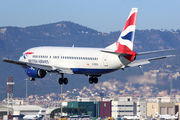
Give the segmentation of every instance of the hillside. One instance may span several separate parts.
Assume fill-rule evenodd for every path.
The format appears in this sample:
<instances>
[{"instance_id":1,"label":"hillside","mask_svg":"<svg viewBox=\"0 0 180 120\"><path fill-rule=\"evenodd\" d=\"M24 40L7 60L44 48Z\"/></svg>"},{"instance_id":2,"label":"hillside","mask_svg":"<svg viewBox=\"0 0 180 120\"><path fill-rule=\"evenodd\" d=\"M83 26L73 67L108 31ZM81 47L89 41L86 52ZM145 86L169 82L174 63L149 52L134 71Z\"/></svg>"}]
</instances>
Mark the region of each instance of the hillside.
<instances>
[{"instance_id":1,"label":"hillside","mask_svg":"<svg viewBox=\"0 0 180 120\"><path fill-rule=\"evenodd\" d=\"M22 53L24 51L29 48L37 46L70 46L74 45L76 47L105 47L114 42L118 39L120 32L121 31L117 31L109 33L104 33L85 27L81 25L66 21L55 23L21 28L17 27L0 27L0 53L1 59L6 58L14 59L18 60ZM169 49L174 48L178 49L180 44L180 30L173 30L169 31L165 30L136 30L135 36L134 49L136 51L148 51L164 49ZM134 76L143 75L145 71L161 69L171 71L168 73L173 73L179 70L180 63L179 62L179 54L176 53L180 52L178 51L168 53L171 54L176 54L175 58L170 58L163 60L157 61L150 65L143 66L143 69L135 68L126 69L125 71L120 70L114 73L108 74L103 76L99 78L99 82L106 81L110 79L115 79L122 82L126 82L129 76ZM25 81L24 79L28 78L23 70L20 66L4 63L0 60L0 74L1 78L0 83L0 100L6 97L7 88L6 84L8 76L13 76L15 84L14 87L14 97L25 97ZM43 95L52 92L60 92L60 87L57 83L57 79L61 76L54 74L48 75L42 79L38 79L34 82L29 81L28 84L29 94L38 94ZM69 83L64 87L64 91L70 90L74 88L81 88L84 86L89 86L88 77L81 75L66 75L69 79ZM166 83L163 88L162 84L158 89L166 89L168 82L167 76L162 78L157 78ZM168 68L167 65L172 65ZM155 54L155 56L159 54Z\"/></svg>"}]
</instances>

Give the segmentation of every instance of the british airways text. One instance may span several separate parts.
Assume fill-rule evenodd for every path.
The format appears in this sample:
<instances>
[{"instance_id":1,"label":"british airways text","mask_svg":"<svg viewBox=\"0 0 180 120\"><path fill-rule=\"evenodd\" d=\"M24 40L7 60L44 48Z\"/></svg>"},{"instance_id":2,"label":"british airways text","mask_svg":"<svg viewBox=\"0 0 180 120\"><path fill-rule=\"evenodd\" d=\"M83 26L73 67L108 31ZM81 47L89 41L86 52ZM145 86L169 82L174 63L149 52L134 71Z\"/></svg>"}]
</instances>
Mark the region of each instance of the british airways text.
<instances>
[{"instance_id":1,"label":"british airways text","mask_svg":"<svg viewBox=\"0 0 180 120\"><path fill-rule=\"evenodd\" d=\"M40 60L32 59L28 59L28 62L31 63L40 63L49 64L49 61L47 60Z\"/></svg>"}]
</instances>

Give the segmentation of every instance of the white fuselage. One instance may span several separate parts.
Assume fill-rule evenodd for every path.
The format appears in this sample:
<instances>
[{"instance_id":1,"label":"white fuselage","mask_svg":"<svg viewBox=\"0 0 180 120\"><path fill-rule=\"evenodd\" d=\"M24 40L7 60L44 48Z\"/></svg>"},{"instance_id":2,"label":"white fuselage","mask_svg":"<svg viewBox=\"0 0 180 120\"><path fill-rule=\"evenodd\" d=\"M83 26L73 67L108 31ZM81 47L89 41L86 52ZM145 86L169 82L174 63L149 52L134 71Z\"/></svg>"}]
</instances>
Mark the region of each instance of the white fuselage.
<instances>
[{"instance_id":1,"label":"white fuselage","mask_svg":"<svg viewBox=\"0 0 180 120\"><path fill-rule=\"evenodd\" d=\"M29 49L22 54L24 55L20 57L19 61L21 61L31 63L48 66L53 66L51 67L55 69L54 70L58 68L68 68L72 69L73 73L76 74L95 75L99 75L107 73L112 72L121 68L126 67L124 66L131 62L125 59L125 58L121 56L120 59L118 55L109 53L101 52L102 49L96 48L87 48L69 47L37 47Z\"/></svg>"},{"instance_id":2,"label":"white fuselage","mask_svg":"<svg viewBox=\"0 0 180 120\"><path fill-rule=\"evenodd\" d=\"M24 119L37 119L40 118L35 115L27 115L22 118Z\"/></svg>"},{"instance_id":3,"label":"white fuselage","mask_svg":"<svg viewBox=\"0 0 180 120\"><path fill-rule=\"evenodd\" d=\"M177 119L177 116L173 115L175 116L171 115L158 115L160 116L156 115L156 117L162 119L160 118L167 119Z\"/></svg>"}]
</instances>

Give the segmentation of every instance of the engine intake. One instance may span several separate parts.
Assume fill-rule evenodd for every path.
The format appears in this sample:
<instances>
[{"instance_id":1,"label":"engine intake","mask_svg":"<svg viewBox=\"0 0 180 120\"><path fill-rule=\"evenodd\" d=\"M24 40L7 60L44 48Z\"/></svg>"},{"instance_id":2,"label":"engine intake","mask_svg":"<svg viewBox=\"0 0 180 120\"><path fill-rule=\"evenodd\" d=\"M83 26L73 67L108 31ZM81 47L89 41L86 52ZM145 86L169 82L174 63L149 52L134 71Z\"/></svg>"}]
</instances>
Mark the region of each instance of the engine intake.
<instances>
[{"instance_id":1,"label":"engine intake","mask_svg":"<svg viewBox=\"0 0 180 120\"><path fill-rule=\"evenodd\" d=\"M28 67L25 71L28 76L30 77L37 78L41 78L45 77L46 73L46 71L41 69L34 68Z\"/></svg>"}]
</instances>

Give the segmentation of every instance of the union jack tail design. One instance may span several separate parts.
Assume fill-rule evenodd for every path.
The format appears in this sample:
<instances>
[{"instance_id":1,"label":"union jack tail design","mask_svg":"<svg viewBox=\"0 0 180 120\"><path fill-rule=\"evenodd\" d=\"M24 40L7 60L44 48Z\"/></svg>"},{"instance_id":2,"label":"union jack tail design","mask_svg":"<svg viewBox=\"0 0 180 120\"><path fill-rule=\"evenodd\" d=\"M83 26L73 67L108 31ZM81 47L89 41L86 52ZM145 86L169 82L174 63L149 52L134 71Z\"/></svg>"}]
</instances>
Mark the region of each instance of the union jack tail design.
<instances>
[{"instance_id":1,"label":"union jack tail design","mask_svg":"<svg viewBox=\"0 0 180 120\"><path fill-rule=\"evenodd\" d=\"M119 44L127 46L130 50L133 50L133 46L134 38L136 23L137 13L138 9L136 8L132 8L132 9L127 20L123 30L121 33L121 34L117 42L119 42Z\"/></svg>"},{"instance_id":2,"label":"union jack tail design","mask_svg":"<svg viewBox=\"0 0 180 120\"><path fill-rule=\"evenodd\" d=\"M111 49L116 51L114 52L120 53L124 53L129 55L125 58L131 61L133 61L136 55L136 53L131 50L133 50L134 34L135 34L136 20L137 16L138 8L132 8L127 20L125 24L124 28L121 33L119 38L118 38L117 42L107 47L105 48L107 49Z\"/></svg>"}]
</instances>

